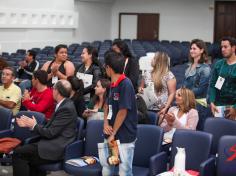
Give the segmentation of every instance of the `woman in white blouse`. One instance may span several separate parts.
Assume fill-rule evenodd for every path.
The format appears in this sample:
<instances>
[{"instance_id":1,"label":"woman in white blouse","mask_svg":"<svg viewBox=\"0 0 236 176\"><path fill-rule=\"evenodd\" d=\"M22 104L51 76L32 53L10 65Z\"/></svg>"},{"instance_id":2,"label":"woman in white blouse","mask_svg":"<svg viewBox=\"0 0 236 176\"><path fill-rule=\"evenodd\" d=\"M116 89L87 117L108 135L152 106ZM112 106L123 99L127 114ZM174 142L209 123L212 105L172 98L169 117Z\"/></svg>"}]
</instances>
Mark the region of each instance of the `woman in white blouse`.
<instances>
[{"instance_id":1,"label":"woman in white blouse","mask_svg":"<svg viewBox=\"0 0 236 176\"><path fill-rule=\"evenodd\" d=\"M178 129L187 129L196 130L196 127L199 119L198 112L195 108L196 108L196 105L194 93L190 90L186 88L181 88L176 91L176 95L175 97L177 106L171 107L166 115L161 115L159 119L159 123L161 127L163 127L165 132L167 132L173 129L173 128Z\"/></svg>"}]
</instances>

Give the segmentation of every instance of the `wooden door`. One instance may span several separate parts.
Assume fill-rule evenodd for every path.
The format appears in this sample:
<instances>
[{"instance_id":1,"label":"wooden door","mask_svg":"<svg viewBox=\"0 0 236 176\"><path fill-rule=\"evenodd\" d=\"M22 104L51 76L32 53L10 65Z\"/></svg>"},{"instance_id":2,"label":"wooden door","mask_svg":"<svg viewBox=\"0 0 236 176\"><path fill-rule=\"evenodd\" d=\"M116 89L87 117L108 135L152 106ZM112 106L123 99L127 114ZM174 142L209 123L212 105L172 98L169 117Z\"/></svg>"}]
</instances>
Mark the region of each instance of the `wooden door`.
<instances>
[{"instance_id":1,"label":"wooden door","mask_svg":"<svg viewBox=\"0 0 236 176\"><path fill-rule=\"evenodd\" d=\"M231 1L216 1L215 4L215 24L214 35L214 39L215 41L219 41L222 37L227 36L229 36L236 37L236 3L235 1L229 2Z\"/></svg>"},{"instance_id":2,"label":"wooden door","mask_svg":"<svg viewBox=\"0 0 236 176\"><path fill-rule=\"evenodd\" d=\"M159 37L159 14L138 14L138 24L137 35L137 39L142 40L157 40Z\"/></svg>"}]
</instances>

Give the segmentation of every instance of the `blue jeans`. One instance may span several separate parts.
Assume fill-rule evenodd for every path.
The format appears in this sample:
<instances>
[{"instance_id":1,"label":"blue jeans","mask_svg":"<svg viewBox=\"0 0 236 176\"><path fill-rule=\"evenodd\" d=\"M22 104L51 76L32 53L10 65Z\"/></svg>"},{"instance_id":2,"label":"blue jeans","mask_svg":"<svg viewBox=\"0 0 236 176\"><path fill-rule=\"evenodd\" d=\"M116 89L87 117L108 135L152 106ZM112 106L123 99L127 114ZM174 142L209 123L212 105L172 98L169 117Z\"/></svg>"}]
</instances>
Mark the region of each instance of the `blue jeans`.
<instances>
[{"instance_id":1,"label":"blue jeans","mask_svg":"<svg viewBox=\"0 0 236 176\"><path fill-rule=\"evenodd\" d=\"M131 143L124 143L120 144L119 153L120 151L120 157L122 162L119 165L119 175L122 176L133 176L132 170L133 154L134 156L135 141ZM105 176L110 176L114 175L115 170L115 166L112 166L107 163L107 156L109 156L108 151L102 151L102 153L100 149L99 154L99 156L100 162L103 168L102 171L102 175Z\"/></svg>"}]
</instances>

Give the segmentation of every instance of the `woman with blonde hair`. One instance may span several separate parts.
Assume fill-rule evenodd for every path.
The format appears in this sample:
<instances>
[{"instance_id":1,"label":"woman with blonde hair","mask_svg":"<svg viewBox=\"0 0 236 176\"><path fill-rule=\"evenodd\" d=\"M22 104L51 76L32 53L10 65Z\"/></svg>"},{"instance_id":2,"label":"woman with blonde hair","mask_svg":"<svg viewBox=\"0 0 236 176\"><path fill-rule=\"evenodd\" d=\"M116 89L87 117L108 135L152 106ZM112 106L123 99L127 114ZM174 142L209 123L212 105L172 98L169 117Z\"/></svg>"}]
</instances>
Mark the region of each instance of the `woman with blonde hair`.
<instances>
[{"instance_id":1,"label":"woman with blonde hair","mask_svg":"<svg viewBox=\"0 0 236 176\"><path fill-rule=\"evenodd\" d=\"M155 97L155 101L152 105L148 106L148 109L153 111L158 112L158 115L165 114L170 106L174 99L176 88L176 81L175 77L171 71L170 70L170 59L168 55L166 53L162 52L157 52L154 57L151 63L152 68L152 72L146 72L143 76L143 81L144 85L139 88L139 93L143 93L144 87L150 87L153 92L153 97Z\"/></svg>"},{"instance_id":2,"label":"woman with blonde hair","mask_svg":"<svg viewBox=\"0 0 236 176\"><path fill-rule=\"evenodd\" d=\"M178 89L175 96L176 100L176 105L178 106L174 106L170 108L167 114L163 115L160 116L159 121L160 126L163 127L165 132L167 132L173 129L173 128L180 129L187 129L196 130L196 127L199 119L198 112L196 109L196 104L194 92L189 89L183 87L183 88Z\"/></svg>"}]
</instances>

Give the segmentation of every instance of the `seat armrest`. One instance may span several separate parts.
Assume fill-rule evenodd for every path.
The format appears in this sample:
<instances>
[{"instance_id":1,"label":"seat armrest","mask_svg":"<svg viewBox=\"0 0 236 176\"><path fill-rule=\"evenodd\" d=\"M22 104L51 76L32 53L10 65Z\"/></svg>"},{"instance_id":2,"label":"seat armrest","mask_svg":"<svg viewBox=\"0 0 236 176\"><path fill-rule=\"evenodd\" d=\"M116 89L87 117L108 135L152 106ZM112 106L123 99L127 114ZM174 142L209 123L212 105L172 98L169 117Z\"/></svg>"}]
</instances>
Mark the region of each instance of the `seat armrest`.
<instances>
[{"instance_id":1,"label":"seat armrest","mask_svg":"<svg viewBox=\"0 0 236 176\"><path fill-rule=\"evenodd\" d=\"M41 137L38 135L36 136L35 136L25 139L24 144L28 144L38 142L39 141Z\"/></svg>"},{"instance_id":2,"label":"seat armrest","mask_svg":"<svg viewBox=\"0 0 236 176\"><path fill-rule=\"evenodd\" d=\"M163 152L159 153L155 155L153 155L150 159L149 172L150 176L156 176L156 175L161 173L167 171L167 167L168 157L166 152Z\"/></svg>"},{"instance_id":3,"label":"seat armrest","mask_svg":"<svg viewBox=\"0 0 236 176\"><path fill-rule=\"evenodd\" d=\"M212 157L208 159L200 164L200 170L199 168L200 174L200 176L215 176L216 165L215 164L216 161L214 157Z\"/></svg>"},{"instance_id":4,"label":"seat armrest","mask_svg":"<svg viewBox=\"0 0 236 176\"><path fill-rule=\"evenodd\" d=\"M65 160L69 160L69 159L82 157L83 153L83 148L84 142L81 140L77 140L77 141L67 146L65 152Z\"/></svg>"},{"instance_id":5,"label":"seat armrest","mask_svg":"<svg viewBox=\"0 0 236 176\"><path fill-rule=\"evenodd\" d=\"M13 130L4 130L0 131L0 138L8 137L12 137L13 132L11 131Z\"/></svg>"}]
</instances>

